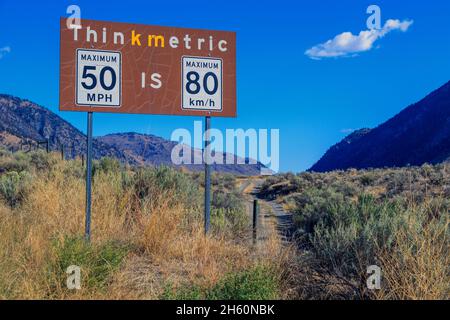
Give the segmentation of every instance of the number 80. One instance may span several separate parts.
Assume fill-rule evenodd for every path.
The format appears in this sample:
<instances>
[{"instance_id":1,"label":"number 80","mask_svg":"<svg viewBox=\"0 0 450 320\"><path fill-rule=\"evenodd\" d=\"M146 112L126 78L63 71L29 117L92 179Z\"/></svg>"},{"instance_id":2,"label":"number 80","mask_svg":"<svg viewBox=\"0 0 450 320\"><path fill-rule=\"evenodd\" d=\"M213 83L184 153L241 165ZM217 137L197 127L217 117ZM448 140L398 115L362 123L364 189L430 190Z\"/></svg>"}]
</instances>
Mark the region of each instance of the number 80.
<instances>
[{"instance_id":1,"label":"number 80","mask_svg":"<svg viewBox=\"0 0 450 320\"><path fill-rule=\"evenodd\" d=\"M201 91L201 86L199 81L200 77L199 73L194 71L189 71L186 76L187 78L186 89L189 94L197 94ZM203 80L203 86L204 90L208 95L212 95L216 93L218 89L218 80L216 75L212 72L208 72L204 75ZM213 80L213 88L211 89L209 88L208 83L208 79L211 77Z\"/></svg>"}]
</instances>

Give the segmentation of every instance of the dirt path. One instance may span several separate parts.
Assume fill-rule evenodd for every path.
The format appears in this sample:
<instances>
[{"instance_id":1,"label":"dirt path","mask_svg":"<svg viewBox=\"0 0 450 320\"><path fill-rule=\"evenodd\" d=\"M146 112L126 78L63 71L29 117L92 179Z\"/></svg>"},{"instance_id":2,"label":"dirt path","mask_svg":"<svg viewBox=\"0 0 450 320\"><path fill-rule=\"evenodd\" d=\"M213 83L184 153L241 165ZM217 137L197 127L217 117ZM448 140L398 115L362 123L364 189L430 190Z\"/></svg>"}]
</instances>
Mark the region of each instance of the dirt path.
<instances>
[{"instance_id":1,"label":"dirt path","mask_svg":"<svg viewBox=\"0 0 450 320\"><path fill-rule=\"evenodd\" d=\"M285 243L291 243L294 230L293 218L293 214L286 212L282 206L274 201L266 201L271 207L274 213L276 220L276 224L277 224L276 228L282 242ZM258 201L264 201L263 199Z\"/></svg>"},{"instance_id":2,"label":"dirt path","mask_svg":"<svg viewBox=\"0 0 450 320\"><path fill-rule=\"evenodd\" d=\"M257 197L264 180L256 178L243 181L239 187L240 192L242 192L247 200L248 211L251 217L253 210L253 200L257 198L260 208L258 226L258 240L262 240L267 239L269 232L275 228L282 243L287 244L291 244L294 229L293 220L293 214L285 211L283 207L275 201L268 201Z\"/></svg>"}]
</instances>

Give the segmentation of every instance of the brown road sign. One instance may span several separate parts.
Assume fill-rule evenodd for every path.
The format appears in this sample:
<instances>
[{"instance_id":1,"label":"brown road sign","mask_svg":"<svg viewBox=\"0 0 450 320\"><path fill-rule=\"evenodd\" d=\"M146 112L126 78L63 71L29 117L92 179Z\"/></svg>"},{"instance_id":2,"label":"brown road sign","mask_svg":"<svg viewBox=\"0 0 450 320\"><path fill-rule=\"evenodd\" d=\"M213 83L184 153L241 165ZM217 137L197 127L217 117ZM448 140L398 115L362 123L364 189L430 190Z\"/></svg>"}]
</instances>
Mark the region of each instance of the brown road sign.
<instances>
[{"instance_id":1,"label":"brown road sign","mask_svg":"<svg viewBox=\"0 0 450 320\"><path fill-rule=\"evenodd\" d=\"M81 20L81 26L72 25L68 27L65 18L60 19L60 111L71 111L182 115L236 117L236 36L235 32L203 30L86 20Z\"/></svg>"}]
</instances>

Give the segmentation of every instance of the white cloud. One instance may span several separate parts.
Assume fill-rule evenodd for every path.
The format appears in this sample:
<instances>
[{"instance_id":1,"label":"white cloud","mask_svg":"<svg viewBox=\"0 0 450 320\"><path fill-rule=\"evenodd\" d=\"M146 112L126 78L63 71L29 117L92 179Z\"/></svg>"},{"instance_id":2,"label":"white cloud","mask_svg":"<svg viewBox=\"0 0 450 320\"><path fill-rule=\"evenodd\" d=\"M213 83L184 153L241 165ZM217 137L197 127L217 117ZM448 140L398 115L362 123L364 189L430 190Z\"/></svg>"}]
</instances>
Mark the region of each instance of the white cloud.
<instances>
[{"instance_id":1,"label":"white cloud","mask_svg":"<svg viewBox=\"0 0 450 320\"><path fill-rule=\"evenodd\" d=\"M0 59L6 54L11 52L11 48L9 46L5 46L5 47L0 48Z\"/></svg>"},{"instance_id":2,"label":"white cloud","mask_svg":"<svg viewBox=\"0 0 450 320\"><path fill-rule=\"evenodd\" d=\"M352 56L362 52L371 50L373 48L376 41L382 38L390 32L394 30L398 30L404 32L406 32L413 23L412 19L403 21L390 19L386 21L382 29L365 30L361 31L358 35L354 35L350 32L344 32L336 36L331 40L326 41L325 43L319 44L307 50L305 54L312 59L319 60L323 58Z\"/></svg>"}]
</instances>

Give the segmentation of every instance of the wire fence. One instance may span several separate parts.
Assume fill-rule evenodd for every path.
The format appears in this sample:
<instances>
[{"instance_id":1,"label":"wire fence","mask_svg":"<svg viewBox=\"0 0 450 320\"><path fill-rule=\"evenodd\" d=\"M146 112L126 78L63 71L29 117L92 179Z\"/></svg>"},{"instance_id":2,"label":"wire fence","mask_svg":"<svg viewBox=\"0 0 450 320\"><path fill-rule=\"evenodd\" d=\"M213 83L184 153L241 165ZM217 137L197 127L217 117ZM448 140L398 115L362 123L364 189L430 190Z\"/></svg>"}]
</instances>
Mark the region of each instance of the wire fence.
<instances>
[{"instance_id":1,"label":"wire fence","mask_svg":"<svg viewBox=\"0 0 450 320\"><path fill-rule=\"evenodd\" d=\"M70 159L74 159L80 157L84 167L85 159L85 155L82 153L78 153L75 147L75 144L73 143L69 145L60 144L55 148L52 149L50 143L48 139L42 141L38 141L27 139L21 140L19 149L16 147L9 148L11 152L17 151L21 151L26 153L39 150L44 150L48 153L53 152L59 152L62 160Z\"/></svg>"}]
</instances>

